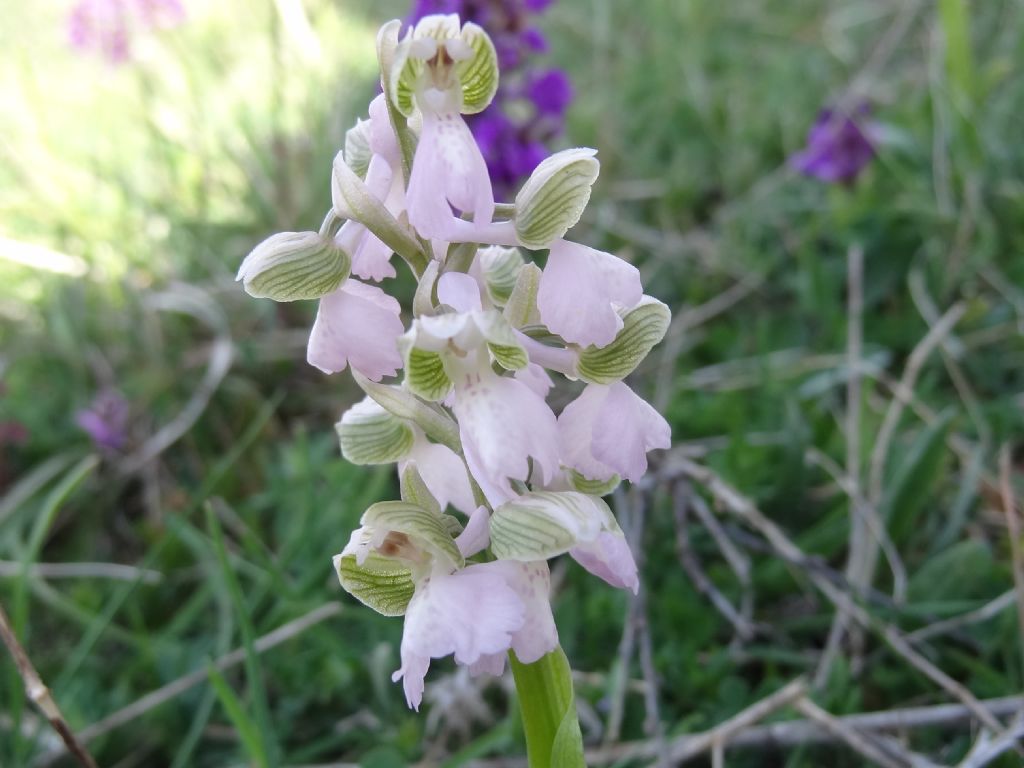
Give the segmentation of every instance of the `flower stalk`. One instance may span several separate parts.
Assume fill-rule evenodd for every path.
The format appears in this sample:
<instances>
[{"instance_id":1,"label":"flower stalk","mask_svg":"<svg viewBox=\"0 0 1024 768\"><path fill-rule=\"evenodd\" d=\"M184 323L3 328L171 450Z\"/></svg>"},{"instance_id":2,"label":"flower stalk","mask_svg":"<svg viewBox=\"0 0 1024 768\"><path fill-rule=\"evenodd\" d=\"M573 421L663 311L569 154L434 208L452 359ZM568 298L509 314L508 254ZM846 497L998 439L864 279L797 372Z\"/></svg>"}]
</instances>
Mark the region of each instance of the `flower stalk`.
<instances>
[{"instance_id":1,"label":"flower stalk","mask_svg":"<svg viewBox=\"0 0 1024 768\"><path fill-rule=\"evenodd\" d=\"M511 651L509 657L521 711L530 768L585 768L582 738L577 715L570 666L561 646L532 664L522 664Z\"/></svg>"}]
</instances>

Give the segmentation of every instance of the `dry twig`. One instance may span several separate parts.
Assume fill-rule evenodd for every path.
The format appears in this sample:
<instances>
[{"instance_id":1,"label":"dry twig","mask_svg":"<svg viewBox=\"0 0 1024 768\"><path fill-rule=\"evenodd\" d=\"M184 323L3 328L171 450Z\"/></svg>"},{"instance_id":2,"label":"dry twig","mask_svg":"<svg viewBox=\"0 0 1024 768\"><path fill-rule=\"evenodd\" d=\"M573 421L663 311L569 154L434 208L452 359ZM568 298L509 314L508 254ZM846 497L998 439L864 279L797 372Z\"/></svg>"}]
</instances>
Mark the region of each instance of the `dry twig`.
<instances>
[{"instance_id":1,"label":"dry twig","mask_svg":"<svg viewBox=\"0 0 1024 768\"><path fill-rule=\"evenodd\" d=\"M12 656L19 674L25 686L26 695L40 710L60 737L70 754L85 768L97 768L96 763L83 745L83 741L77 738L65 719L46 685L44 684L12 628L6 612L0 605L0 637Z\"/></svg>"},{"instance_id":2,"label":"dry twig","mask_svg":"<svg viewBox=\"0 0 1024 768\"><path fill-rule=\"evenodd\" d=\"M691 492L685 484L679 484L675 495L675 515L676 541L678 558L684 570L697 591L708 599L715 608L731 625L740 639L746 641L754 636L754 627L733 605L730 601L715 585L705 573L690 542L688 530L688 511L690 507Z\"/></svg>"},{"instance_id":3,"label":"dry twig","mask_svg":"<svg viewBox=\"0 0 1024 768\"><path fill-rule=\"evenodd\" d=\"M895 759L880 749L872 740L821 708L808 698L805 697L795 702L794 707L809 720L818 724L838 741L842 741L859 754L882 768L906 768L910 765L909 761Z\"/></svg>"}]
</instances>

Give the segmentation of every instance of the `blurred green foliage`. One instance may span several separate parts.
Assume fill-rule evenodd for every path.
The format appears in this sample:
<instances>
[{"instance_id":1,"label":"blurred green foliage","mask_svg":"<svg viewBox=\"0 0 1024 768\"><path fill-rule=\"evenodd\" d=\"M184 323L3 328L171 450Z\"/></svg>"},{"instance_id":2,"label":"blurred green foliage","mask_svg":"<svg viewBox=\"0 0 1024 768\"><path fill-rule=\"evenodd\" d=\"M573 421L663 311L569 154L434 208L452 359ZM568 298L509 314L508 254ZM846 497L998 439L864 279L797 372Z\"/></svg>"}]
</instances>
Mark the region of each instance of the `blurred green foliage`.
<instances>
[{"instance_id":1,"label":"blurred green foliage","mask_svg":"<svg viewBox=\"0 0 1024 768\"><path fill-rule=\"evenodd\" d=\"M331 424L357 394L345 376L326 378L303 363L313 307L249 300L232 278L247 249L273 231L315 228L329 203L329 162L374 92L373 39L378 24L406 11L400 2L302 2L316 44L282 15L283 2L190 4L187 24L140 41L135 61L116 69L67 50L63 34L66 3L1 2L0 65L0 422L19 422L28 440L0 445L0 560L19 566L0 575L0 596L71 724L79 730L239 646L246 660L90 743L101 765L206 766L355 762L373 768L412 764L425 755L447 767L522 750L517 713L499 686L484 693L493 715L460 735L459 723L406 712L400 689L390 683L401 627L343 597L329 564L367 505L397 492L390 472L348 466L338 453ZM875 0L729 3L706 0L560 0L544 18L553 62L570 72L577 90L566 141L599 149L603 169L590 209L574 235L639 263L649 290L683 316L732 289L737 300L655 349L632 383L668 412L675 438L754 500L809 553L841 572L848 543L849 503L830 476L806 458L812 449L845 463L847 257L851 248L864 249L864 360L860 456L864 467L908 356L945 308L961 300L966 312L943 348L926 360L884 465L882 513L910 576L906 602L875 601L871 611L907 630L979 607L1011 586L1008 541L994 480L996 449L1024 434L1024 152L1019 137L1024 101L1024 9L1014 1L920 3L898 38L899 5ZM751 555L758 636L742 645L679 565L671 484L648 494L643 575L664 732L674 734L709 728L802 673L813 674L834 613L798 571L755 545L734 520L723 521ZM582 678L580 703L602 720L609 714L627 598L564 562L556 567L556 614L565 651ZM841 98L850 86L873 102L884 137L873 165L850 187L826 187L787 168L820 107ZM1017 693L1024 679L1013 609L923 646L930 659L982 698ZM840 657L818 702L836 714L946 701L945 695L870 637L862 670ZM12 665L0 664L0 765L21 766L54 743L26 702ZM132 404L125 452L96 461L73 415L111 385ZM159 582L40 578L34 562L120 562L159 572ZM835 747L730 754L730 766L856 766L863 760ZM691 519L686 532L710 579L734 602L742 589L708 532ZM344 603L340 614L257 656L253 640L333 599ZM913 748L956 762L971 744L968 729L914 733ZM621 738L644 738L645 701L630 688ZM166 424L185 429L154 461L132 462ZM458 690L448 661L436 664L427 689ZM893 584L883 561L875 586L887 596ZM231 369L218 375L217 354L232 349ZM600 740L592 718L583 717L585 738Z\"/></svg>"}]
</instances>

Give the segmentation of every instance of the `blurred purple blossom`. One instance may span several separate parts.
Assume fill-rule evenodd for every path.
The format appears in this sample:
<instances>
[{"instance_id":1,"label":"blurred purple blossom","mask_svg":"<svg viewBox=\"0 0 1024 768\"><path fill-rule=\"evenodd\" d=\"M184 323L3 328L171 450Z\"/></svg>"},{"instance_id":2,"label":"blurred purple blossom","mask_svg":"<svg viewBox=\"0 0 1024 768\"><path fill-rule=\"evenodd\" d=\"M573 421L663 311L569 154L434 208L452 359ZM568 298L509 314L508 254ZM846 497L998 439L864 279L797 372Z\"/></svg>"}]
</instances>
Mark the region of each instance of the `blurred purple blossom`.
<instances>
[{"instance_id":1,"label":"blurred purple blossom","mask_svg":"<svg viewBox=\"0 0 1024 768\"><path fill-rule=\"evenodd\" d=\"M132 36L139 31L173 27L184 21L186 13L182 0L77 0L68 15L68 36L72 47L83 52L96 52L113 65L124 63L131 57Z\"/></svg>"},{"instance_id":2,"label":"blurred purple blossom","mask_svg":"<svg viewBox=\"0 0 1024 768\"><path fill-rule=\"evenodd\" d=\"M88 408L78 411L75 420L77 425L89 435L96 447L105 452L114 452L119 450L126 444L129 407L128 401L118 392L112 389L105 389L98 394Z\"/></svg>"},{"instance_id":3,"label":"blurred purple blossom","mask_svg":"<svg viewBox=\"0 0 1024 768\"><path fill-rule=\"evenodd\" d=\"M463 22L473 22L483 27L491 37L498 55L501 74L499 89L494 101L487 109L467 121L483 152L496 193L509 199L549 151L549 145L563 130L564 114L573 96L570 81L565 73L557 69L534 69L530 60L533 55L547 50L547 40L539 29L531 24L533 15L546 9L553 0L415 0L408 22L413 23L426 15L440 13L457 13Z\"/></svg>"},{"instance_id":4,"label":"blurred purple blossom","mask_svg":"<svg viewBox=\"0 0 1024 768\"><path fill-rule=\"evenodd\" d=\"M875 151L871 136L871 128L868 122L871 107L862 103L846 114L827 108L822 110L808 133L806 148L790 158L791 165L801 173L829 183L850 183L874 157Z\"/></svg>"}]
</instances>

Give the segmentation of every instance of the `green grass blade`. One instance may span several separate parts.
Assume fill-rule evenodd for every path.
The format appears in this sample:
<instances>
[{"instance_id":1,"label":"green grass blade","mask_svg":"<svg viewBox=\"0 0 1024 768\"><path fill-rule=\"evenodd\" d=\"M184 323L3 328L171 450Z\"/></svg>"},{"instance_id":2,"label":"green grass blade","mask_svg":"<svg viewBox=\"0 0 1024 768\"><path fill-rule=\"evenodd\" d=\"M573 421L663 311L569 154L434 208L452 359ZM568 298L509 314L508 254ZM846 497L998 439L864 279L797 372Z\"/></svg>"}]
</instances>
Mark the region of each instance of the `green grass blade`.
<instances>
[{"instance_id":1,"label":"green grass blade","mask_svg":"<svg viewBox=\"0 0 1024 768\"><path fill-rule=\"evenodd\" d=\"M255 647L256 636L247 605L239 583L228 559L228 555L219 521L211 505L206 505L207 524L213 541L214 548L239 624L245 656L246 677L252 692L253 704L260 742L261 752L265 760L275 756L274 738L264 682L258 656Z\"/></svg>"},{"instance_id":2,"label":"green grass blade","mask_svg":"<svg viewBox=\"0 0 1024 768\"><path fill-rule=\"evenodd\" d=\"M221 674L212 664L208 664L208 674L211 685L231 722L234 726L241 742L249 756L259 768L269 768L269 762L263 739L263 732L248 715L241 701L228 684Z\"/></svg>"}]
</instances>

